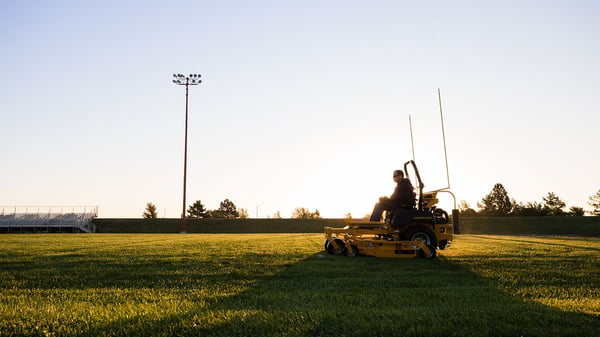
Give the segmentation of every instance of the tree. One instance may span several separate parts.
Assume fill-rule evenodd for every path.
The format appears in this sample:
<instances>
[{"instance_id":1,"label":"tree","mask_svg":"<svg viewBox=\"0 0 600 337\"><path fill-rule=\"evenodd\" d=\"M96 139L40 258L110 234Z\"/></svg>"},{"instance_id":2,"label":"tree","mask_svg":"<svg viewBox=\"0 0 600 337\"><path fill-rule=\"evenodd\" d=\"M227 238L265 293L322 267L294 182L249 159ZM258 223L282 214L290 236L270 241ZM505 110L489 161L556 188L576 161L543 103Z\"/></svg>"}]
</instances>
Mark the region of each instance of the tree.
<instances>
[{"instance_id":1,"label":"tree","mask_svg":"<svg viewBox=\"0 0 600 337\"><path fill-rule=\"evenodd\" d=\"M351 220L352 219L352 215L351 212L349 212L345 214L344 218L347 219Z\"/></svg>"},{"instance_id":2,"label":"tree","mask_svg":"<svg viewBox=\"0 0 600 337\"><path fill-rule=\"evenodd\" d=\"M273 214L272 218L276 219L280 219L282 218L280 212L281 211L277 211Z\"/></svg>"},{"instance_id":3,"label":"tree","mask_svg":"<svg viewBox=\"0 0 600 337\"><path fill-rule=\"evenodd\" d=\"M149 202L146 205L145 211L144 211L143 215L142 215L144 219L154 219L158 217L158 213L157 212L156 207L153 203Z\"/></svg>"},{"instance_id":4,"label":"tree","mask_svg":"<svg viewBox=\"0 0 600 337\"><path fill-rule=\"evenodd\" d=\"M479 212L483 215L494 216L505 216L509 215L513 208L513 203L509 197L507 192L502 184L498 183L494 185L494 186L491 192L482 199L481 203L478 203L478 207L482 210Z\"/></svg>"},{"instance_id":5,"label":"tree","mask_svg":"<svg viewBox=\"0 0 600 337\"><path fill-rule=\"evenodd\" d=\"M291 218L298 219L319 219L321 218L320 213L317 209L313 212L312 212L307 208L297 207L299 208L294 209L292 213Z\"/></svg>"},{"instance_id":6,"label":"tree","mask_svg":"<svg viewBox=\"0 0 600 337\"><path fill-rule=\"evenodd\" d=\"M196 200L193 204L189 206L187 211L189 219L190 218L206 218L207 216L207 211L205 207L201 202L200 200Z\"/></svg>"},{"instance_id":7,"label":"tree","mask_svg":"<svg viewBox=\"0 0 600 337\"><path fill-rule=\"evenodd\" d=\"M461 200L459 204L459 211L461 216L468 217L472 217L477 215L477 212L473 209L470 206L467 201L463 200Z\"/></svg>"},{"instance_id":8,"label":"tree","mask_svg":"<svg viewBox=\"0 0 600 337\"><path fill-rule=\"evenodd\" d=\"M567 214L570 216L584 216L585 212L583 208L581 207L572 206L569 208L569 212Z\"/></svg>"},{"instance_id":9,"label":"tree","mask_svg":"<svg viewBox=\"0 0 600 337\"><path fill-rule=\"evenodd\" d=\"M221 202L219 208L218 208L215 213L217 216L214 217L227 218L238 218L240 215L238 211L237 210L236 206L231 200L227 199L225 199L225 200Z\"/></svg>"},{"instance_id":10,"label":"tree","mask_svg":"<svg viewBox=\"0 0 600 337\"><path fill-rule=\"evenodd\" d=\"M239 218L244 219L248 218L249 217L248 210L243 208L240 208L239 213Z\"/></svg>"},{"instance_id":11,"label":"tree","mask_svg":"<svg viewBox=\"0 0 600 337\"><path fill-rule=\"evenodd\" d=\"M528 202L525 204L519 203L515 205L513 209L512 214L516 216L548 216L549 212L548 208L543 205L543 204L535 202Z\"/></svg>"},{"instance_id":12,"label":"tree","mask_svg":"<svg viewBox=\"0 0 600 337\"><path fill-rule=\"evenodd\" d=\"M549 215L554 216L559 216L564 215L564 213L563 208L567 206L566 205L554 192L549 192L546 197L543 197L544 204L547 209L548 209L549 213Z\"/></svg>"},{"instance_id":13,"label":"tree","mask_svg":"<svg viewBox=\"0 0 600 337\"><path fill-rule=\"evenodd\" d=\"M589 201L588 204L593 207L592 208L591 214L593 215L600 216L600 190L598 190L595 195L593 195L589 197Z\"/></svg>"}]
</instances>

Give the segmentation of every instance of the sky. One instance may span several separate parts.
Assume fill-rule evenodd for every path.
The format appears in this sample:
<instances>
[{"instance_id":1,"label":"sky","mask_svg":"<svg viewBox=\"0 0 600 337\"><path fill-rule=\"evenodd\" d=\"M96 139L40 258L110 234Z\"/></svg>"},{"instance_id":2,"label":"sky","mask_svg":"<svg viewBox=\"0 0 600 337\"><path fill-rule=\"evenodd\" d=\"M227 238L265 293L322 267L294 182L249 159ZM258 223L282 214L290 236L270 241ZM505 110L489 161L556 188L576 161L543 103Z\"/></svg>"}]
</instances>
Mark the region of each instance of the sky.
<instances>
[{"instance_id":1,"label":"sky","mask_svg":"<svg viewBox=\"0 0 600 337\"><path fill-rule=\"evenodd\" d=\"M393 193L392 174L414 155L427 191L449 187L459 204L462 199L474 208L500 182L516 202L539 202L552 191L568 205L590 210L587 199L600 189L600 152L597 132L600 124L600 1L379 1L332 0L328 1L32 1L0 0L0 206L98 206L99 218L140 218L148 201L156 205L159 217L180 218L182 202L185 114L185 87L172 84L173 73L201 74L203 83L189 88L187 205L199 200L210 210L227 198L254 217L289 216L297 206L319 211L326 218L361 217L369 213L379 197ZM455 204L450 194L443 192L439 206L449 211ZM438 88L441 93L448 168L447 172Z\"/></svg>"}]
</instances>

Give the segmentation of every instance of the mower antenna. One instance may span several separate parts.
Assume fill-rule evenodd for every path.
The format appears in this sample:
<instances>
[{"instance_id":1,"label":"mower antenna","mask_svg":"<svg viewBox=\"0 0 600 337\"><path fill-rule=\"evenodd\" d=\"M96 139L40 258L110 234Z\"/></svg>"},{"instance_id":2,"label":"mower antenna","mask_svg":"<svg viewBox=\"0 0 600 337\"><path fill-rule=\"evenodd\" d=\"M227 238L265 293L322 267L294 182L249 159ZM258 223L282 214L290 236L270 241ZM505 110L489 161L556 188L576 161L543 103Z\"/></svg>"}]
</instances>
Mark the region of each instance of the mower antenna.
<instances>
[{"instance_id":1,"label":"mower antenna","mask_svg":"<svg viewBox=\"0 0 600 337\"><path fill-rule=\"evenodd\" d=\"M440 112L441 124L443 139L445 159L447 178L448 187L445 189L441 189L446 192L450 193L454 200L454 208L452 211L452 221L453 225L454 233L459 234L461 233L460 226L460 214L456 204L456 198L454 194L450 190L450 184L447 154L446 145L446 141L444 125L443 113L442 109L441 92L438 87L438 96Z\"/></svg>"},{"instance_id":2,"label":"mower antenna","mask_svg":"<svg viewBox=\"0 0 600 337\"><path fill-rule=\"evenodd\" d=\"M438 87L438 92L439 106L440 112L441 124L443 140L444 148L445 159L447 178L447 189L451 188L450 187L449 171L448 166L448 160L446 146L446 141L444 123L442 107L441 94L440 90Z\"/></svg>"},{"instance_id":3,"label":"mower antenna","mask_svg":"<svg viewBox=\"0 0 600 337\"><path fill-rule=\"evenodd\" d=\"M412 156L413 162L415 161L415 157L414 142L413 134L412 123L412 119L410 113L409 115L409 122L410 130L411 140L412 152Z\"/></svg>"}]
</instances>

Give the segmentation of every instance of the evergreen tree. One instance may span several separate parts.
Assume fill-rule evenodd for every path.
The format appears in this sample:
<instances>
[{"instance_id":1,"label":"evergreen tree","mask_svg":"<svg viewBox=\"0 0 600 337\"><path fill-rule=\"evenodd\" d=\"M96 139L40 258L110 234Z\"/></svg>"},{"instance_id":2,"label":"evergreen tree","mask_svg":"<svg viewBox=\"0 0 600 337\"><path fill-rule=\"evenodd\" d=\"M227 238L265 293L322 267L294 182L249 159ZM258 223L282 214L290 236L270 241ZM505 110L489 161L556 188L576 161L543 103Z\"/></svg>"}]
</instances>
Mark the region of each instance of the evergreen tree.
<instances>
[{"instance_id":1,"label":"evergreen tree","mask_svg":"<svg viewBox=\"0 0 600 337\"><path fill-rule=\"evenodd\" d=\"M593 195L589 197L589 201L588 204L593 207L592 208L591 214L593 215L600 216L600 190L598 190L595 195Z\"/></svg>"},{"instance_id":2,"label":"evergreen tree","mask_svg":"<svg viewBox=\"0 0 600 337\"><path fill-rule=\"evenodd\" d=\"M571 206L569 209L568 215L573 216L584 216L585 212L583 208L581 207Z\"/></svg>"},{"instance_id":3,"label":"evergreen tree","mask_svg":"<svg viewBox=\"0 0 600 337\"><path fill-rule=\"evenodd\" d=\"M149 202L146 205L145 211L144 211L143 215L142 215L144 219L154 219L158 217L158 213L157 212L156 207L153 203Z\"/></svg>"},{"instance_id":4,"label":"evergreen tree","mask_svg":"<svg viewBox=\"0 0 600 337\"><path fill-rule=\"evenodd\" d=\"M207 211L205 207L201 202L200 200L196 200L193 204L189 206L187 211L189 219L190 218L206 218L207 216Z\"/></svg>"},{"instance_id":5,"label":"evergreen tree","mask_svg":"<svg viewBox=\"0 0 600 337\"><path fill-rule=\"evenodd\" d=\"M215 217L224 218L238 218L240 215L238 211L237 210L236 206L231 200L227 199L225 199L225 200L221 202L219 208L213 212L213 216Z\"/></svg>"},{"instance_id":6,"label":"evergreen tree","mask_svg":"<svg viewBox=\"0 0 600 337\"><path fill-rule=\"evenodd\" d=\"M482 199L481 203L478 203L478 207L482 210L479 212L483 215L492 216L506 216L510 214L513 208L513 203L509 197L507 192L502 184L498 183L494 185L494 186L491 192Z\"/></svg>"},{"instance_id":7,"label":"evergreen tree","mask_svg":"<svg viewBox=\"0 0 600 337\"><path fill-rule=\"evenodd\" d=\"M546 197L543 197L544 204L547 209L548 209L549 213L549 215L554 216L559 216L564 215L564 213L563 208L567 206L566 205L554 192L549 192Z\"/></svg>"}]
</instances>

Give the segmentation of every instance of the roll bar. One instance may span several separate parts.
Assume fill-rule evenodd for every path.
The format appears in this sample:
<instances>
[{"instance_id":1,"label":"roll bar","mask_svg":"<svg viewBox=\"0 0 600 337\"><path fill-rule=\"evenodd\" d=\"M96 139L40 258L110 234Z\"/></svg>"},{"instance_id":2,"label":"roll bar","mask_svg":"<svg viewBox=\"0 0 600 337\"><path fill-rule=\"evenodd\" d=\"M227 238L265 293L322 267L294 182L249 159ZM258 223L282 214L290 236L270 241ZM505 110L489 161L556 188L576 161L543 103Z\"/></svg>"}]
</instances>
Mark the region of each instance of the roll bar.
<instances>
[{"instance_id":1,"label":"roll bar","mask_svg":"<svg viewBox=\"0 0 600 337\"><path fill-rule=\"evenodd\" d=\"M425 186L420 176L418 169L414 160L408 160L404 165L404 169L406 177L409 178L408 168L409 164L413 167L416 177L417 181L418 195L418 199L417 204L418 210L422 210L423 190L424 186Z\"/></svg>"}]
</instances>

